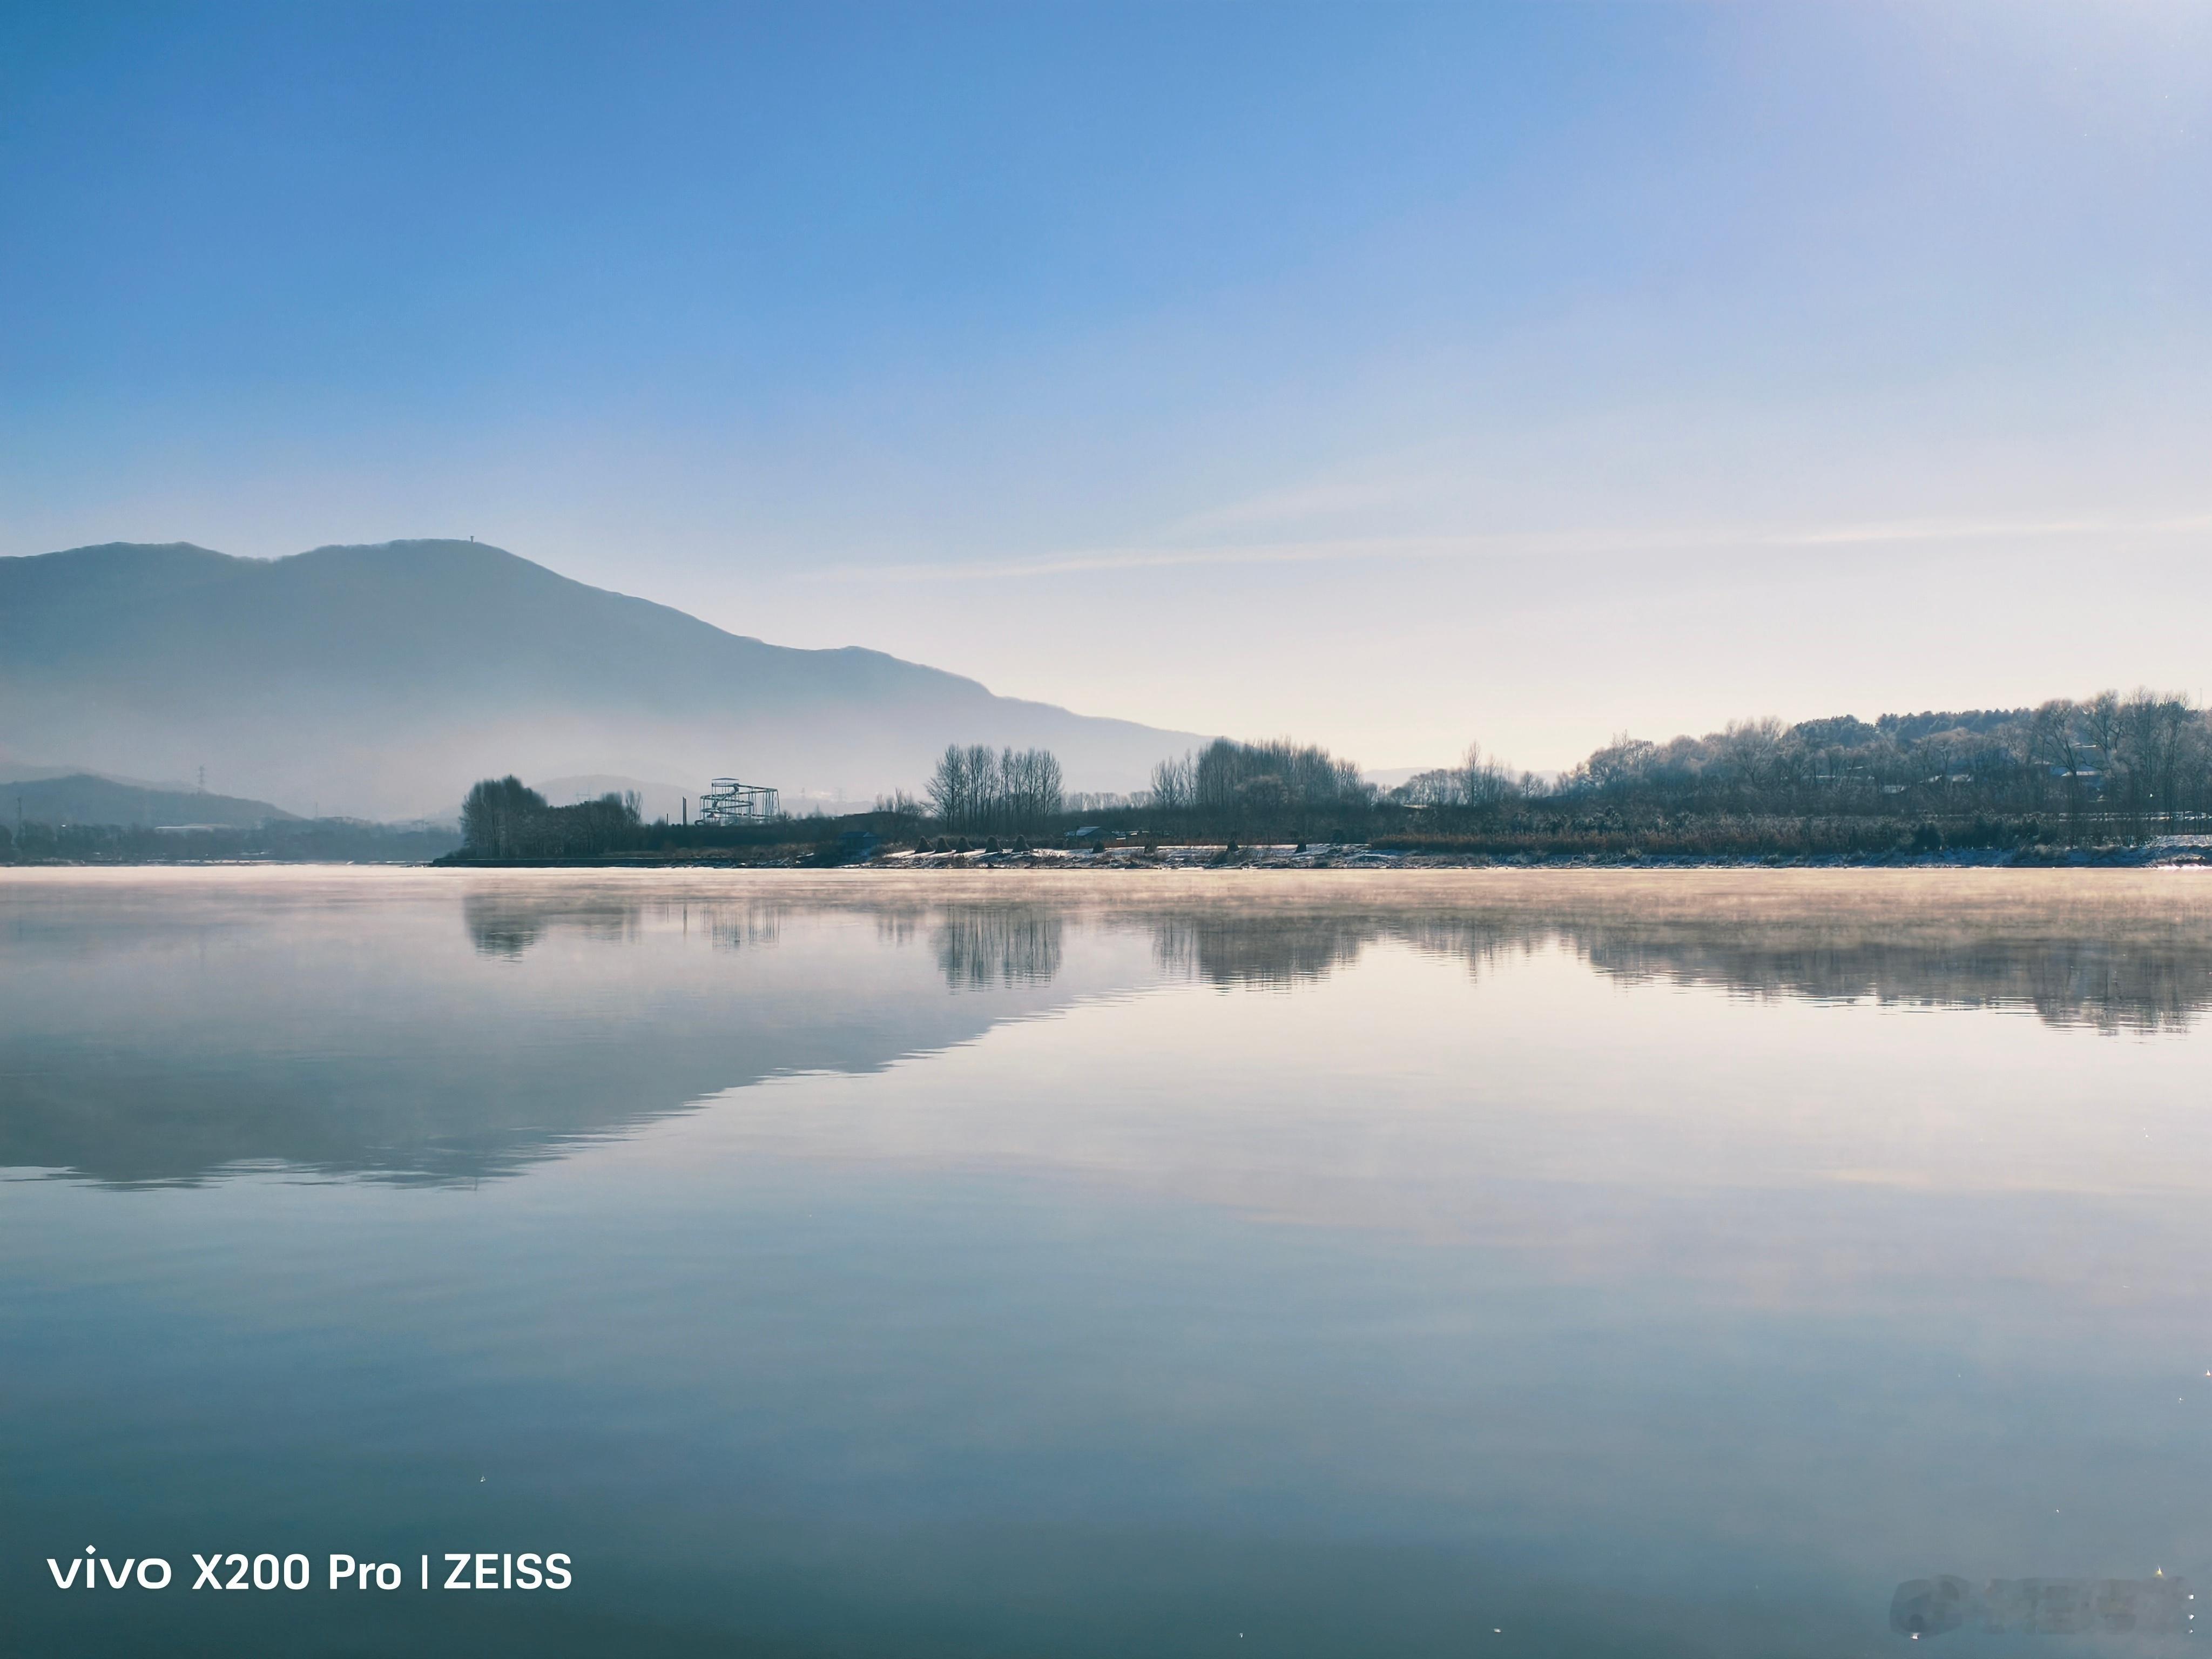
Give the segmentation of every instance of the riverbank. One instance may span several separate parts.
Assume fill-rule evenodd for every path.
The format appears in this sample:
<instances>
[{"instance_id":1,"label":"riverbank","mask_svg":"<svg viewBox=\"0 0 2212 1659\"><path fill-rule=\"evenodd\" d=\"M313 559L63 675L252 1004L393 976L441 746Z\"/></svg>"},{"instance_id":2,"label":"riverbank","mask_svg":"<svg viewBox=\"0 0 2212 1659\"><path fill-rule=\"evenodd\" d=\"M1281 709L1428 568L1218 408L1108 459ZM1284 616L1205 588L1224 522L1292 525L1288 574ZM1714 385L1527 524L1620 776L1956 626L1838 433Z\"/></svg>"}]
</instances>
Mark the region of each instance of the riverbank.
<instances>
[{"instance_id":1,"label":"riverbank","mask_svg":"<svg viewBox=\"0 0 2212 1659\"><path fill-rule=\"evenodd\" d=\"M0 868L205 867L344 867L358 865L460 870L732 870L1030 871L1072 874L1158 870L1344 871L1471 870L2058 869L2193 867L2212 865L2212 835L2160 836L2137 844L2067 848L2045 843L2018 848L1897 848L1876 854L1775 850L1706 853L1643 849L1443 850L1370 843L1092 842L1071 848L937 842L930 848L798 842L737 848L659 848L567 858L477 859L459 851L428 860L223 856L124 856L0 860Z\"/></svg>"},{"instance_id":2,"label":"riverbank","mask_svg":"<svg viewBox=\"0 0 2212 1659\"><path fill-rule=\"evenodd\" d=\"M863 854L836 856L810 848L613 854L587 859L485 860L455 854L435 861L435 867L470 869L814 869L836 867L889 872L1006 870L1088 873L1155 870L1335 870L1571 869L1575 870L1998 868L2008 869L2148 868L2212 866L2212 836L2173 836L2133 846L1899 851L1875 856L1785 854L1709 855L1628 852L1445 853L1402 850L1357 843L1237 845L1233 843L1132 844L1078 848L981 848L943 851L872 849Z\"/></svg>"}]
</instances>

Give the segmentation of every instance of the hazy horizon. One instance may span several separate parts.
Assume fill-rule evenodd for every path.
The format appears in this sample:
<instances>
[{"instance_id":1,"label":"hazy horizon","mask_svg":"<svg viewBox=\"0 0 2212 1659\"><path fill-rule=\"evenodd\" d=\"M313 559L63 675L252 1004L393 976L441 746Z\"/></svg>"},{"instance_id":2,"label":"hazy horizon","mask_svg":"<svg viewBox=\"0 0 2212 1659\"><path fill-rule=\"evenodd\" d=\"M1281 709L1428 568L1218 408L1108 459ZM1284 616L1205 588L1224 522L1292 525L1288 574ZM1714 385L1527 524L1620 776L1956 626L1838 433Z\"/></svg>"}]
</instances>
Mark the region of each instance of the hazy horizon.
<instances>
[{"instance_id":1,"label":"hazy horizon","mask_svg":"<svg viewBox=\"0 0 2212 1659\"><path fill-rule=\"evenodd\" d=\"M0 726L0 782L62 781L84 773L131 790L260 799L297 816L451 820L470 782L513 773L558 804L632 791L647 817L675 817L710 774L738 769L776 780L790 811L861 811L895 791L918 792L944 741L1042 739L1073 763L1069 790L1120 793L1145 785L1150 766L1204 745L1206 737L1000 696L984 685L862 649L797 653L647 603L653 645L640 653L635 597L585 586L487 541L324 546L268 559L176 543L57 549L51 570L21 569L47 556L0 557L0 660L10 695ZM1748 707L1704 733L1656 729L1638 738L1727 742L1772 712ZM1806 716L1817 727L1835 716L1907 720L1939 711L1869 708ZM1341 756L1386 790L1427 769L1376 767ZM1965 716L2027 712L2034 697L1941 711ZM709 665L696 652L712 640L738 650ZM299 569L280 598L267 585L288 562ZM73 822L98 809L82 803L58 811ZM929 702L943 704L917 728L913 716ZM1572 766L1534 772L1540 781L1572 773ZM253 711L288 709L289 724Z\"/></svg>"},{"instance_id":2,"label":"hazy horizon","mask_svg":"<svg viewBox=\"0 0 2212 1659\"><path fill-rule=\"evenodd\" d=\"M328 544L471 534L563 574L781 646L863 646L1063 708L1164 727L1313 740L1377 771L1445 763L1472 740L1523 767L1565 768L1616 732L1702 732L1737 717L2008 705L2142 682L2204 696L2212 491L2204 483L2209 230L2185 204L2212 192L2212 13L2178 6L1916 8L536 9L529 15L400 6L0 13L0 211L15 232L0 300L26 326L0 340L0 554L145 539L272 558Z\"/></svg>"}]
</instances>

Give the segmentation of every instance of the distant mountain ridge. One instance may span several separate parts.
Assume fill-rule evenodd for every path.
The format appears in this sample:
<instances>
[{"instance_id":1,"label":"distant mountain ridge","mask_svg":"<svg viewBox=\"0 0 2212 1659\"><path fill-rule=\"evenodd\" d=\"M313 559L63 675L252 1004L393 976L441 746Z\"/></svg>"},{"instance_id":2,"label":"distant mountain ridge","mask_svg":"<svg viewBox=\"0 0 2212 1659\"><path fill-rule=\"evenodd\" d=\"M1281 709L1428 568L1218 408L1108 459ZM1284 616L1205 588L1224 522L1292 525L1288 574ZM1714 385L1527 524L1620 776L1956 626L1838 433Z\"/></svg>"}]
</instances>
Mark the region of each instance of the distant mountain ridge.
<instances>
[{"instance_id":1,"label":"distant mountain ridge","mask_svg":"<svg viewBox=\"0 0 2212 1659\"><path fill-rule=\"evenodd\" d=\"M112 544L0 561L0 750L52 757L94 772L176 776L202 766L221 789L307 810L391 818L447 811L473 780L491 772L699 780L731 772L790 790L858 798L920 781L936 752L951 741L1052 747L1076 789L1139 787L1153 762L1202 739L994 695L977 682L866 649L797 650L729 633L675 609L580 584L488 544L439 540L326 547L276 561L237 558L187 544Z\"/></svg>"},{"instance_id":2,"label":"distant mountain ridge","mask_svg":"<svg viewBox=\"0 0 2212 1659\"><path fill-rule=\"evenodd\" d=\"M16 779L0 782L0 808L7 819L52 824L92 824L145 827L208 825L252 830L272 820L289 820L296 817L268 802L168 787L147 786L88 773Z\"/></svg>"}]
</instances>

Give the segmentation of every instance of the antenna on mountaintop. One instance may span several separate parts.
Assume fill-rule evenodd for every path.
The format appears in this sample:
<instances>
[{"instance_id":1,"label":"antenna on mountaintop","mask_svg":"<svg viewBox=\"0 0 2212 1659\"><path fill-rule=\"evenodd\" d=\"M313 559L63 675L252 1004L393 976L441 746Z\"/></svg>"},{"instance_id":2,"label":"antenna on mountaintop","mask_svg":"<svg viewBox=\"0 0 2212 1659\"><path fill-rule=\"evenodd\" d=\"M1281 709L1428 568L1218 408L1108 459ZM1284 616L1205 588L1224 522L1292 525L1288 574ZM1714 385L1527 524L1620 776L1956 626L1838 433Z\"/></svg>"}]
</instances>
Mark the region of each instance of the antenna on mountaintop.
<instances>
[{"instance_id":1,"label":"antenna on mountaintop","mask_svg":"<svg viewBox=\"0 0 2212 1659\"><path fill-rule=\"evenodd\" d=\"M204 764L201 764L198 769L198 789L199 793L204 794L205 791Z\"/></svg>"}]
</instances>

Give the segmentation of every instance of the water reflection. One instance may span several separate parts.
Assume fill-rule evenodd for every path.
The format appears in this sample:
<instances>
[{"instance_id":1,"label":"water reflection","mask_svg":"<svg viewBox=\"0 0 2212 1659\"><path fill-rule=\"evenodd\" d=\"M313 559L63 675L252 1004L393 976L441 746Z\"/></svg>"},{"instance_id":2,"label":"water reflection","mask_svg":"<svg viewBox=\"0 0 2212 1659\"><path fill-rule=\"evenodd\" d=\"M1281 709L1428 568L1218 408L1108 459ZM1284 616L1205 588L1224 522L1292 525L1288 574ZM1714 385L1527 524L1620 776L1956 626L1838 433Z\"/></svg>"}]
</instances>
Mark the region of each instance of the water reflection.
<instances>
[{"instance_id":1,"label":"water reflection","mask_svg":"<svg viewBox=\"0 0 2212 1659\"><path fill-rule=\"evenodd\" d=\"M2212 1227L2203 1090L2208 902L2185 881L1388 880L1062 883L652 878L481 880L373 873L329 878L234 874L0 884L0 1159L90 1180L15 1180L0 1191L0 1448L12 1638L27 1653L1121 1655L1839 1655L2030 1630L2043 1650L2079 1652L2125 1618L2145 1632L2212 1558L2200 1486L2212 1448ZM513 1540L588 1563L570 1599L64 1596L40 1587L45 1555L86 1545L179 1560L219 1542L398 1559Z\"/></svg>"},{"instance_id":2,"label":"water reflection","mask_svg":"<svg viewBox=\"0 0 2212 1659\"><path fill-rule=\"evenodd\" d=\"M675 902L635 893L473 893L464 901L469 933L483 953L517 957L556 927L605 941L635 939L644 920L682 915L713 943L733 948L773 943L784 918L867 914L880 943L897 949L926 934L946 987L956 990L1050 982L1059 973L1069 927L1144 931L1162 973L1227 987L1289 988L1353 965L1370 947L1389 941L1463 960L1478 974L1492 958L1563 945L1609 978L1717 987L1749 996L2029 1011L2051 1024L2146 1032L2184 1028L2212 1006L2212 894L2185 877L2115 878L2101 890L2078 876L2039 872L2008 885L1992 877L1969 886L1899 892L1883 874L1796 888L1759 873L1693 886L1563 875L1508 884L1486 876L1458 888L1364 878L1377 892L1284 881L1285 893L1179 891L1102 901L1065 883L1028 886L1018 896L929 901L929 879L862 889Z\"/></svg>"},{"instance_id":3,"label":"water reflection","mask_svg":"<svg viewBox=\"0 0 2212 1659\"><path fill-rule=\"evenodd\" d=\"M1196 915L1176 910L1145 917L1163 965L1220 985L1283 987L1328 975L1383 940L1462 959L1477 974L1496 957L1563 945L1605 975L1632 984L1656 981L1710 986L1753 997L2030 1011L2051 1025L2147 1032L2184 1029L2212 1006L2212 909L2197 884L2113 891L2087 902L2078 890L2023 890L1951 908L1940 899L1898 907L1879 884L1855 892L1819 889L1783 903L1700 903L1694 893L1567 889L1547 901L1537 894L1499 906L1448 895L1440 902L1392 909L1324 908Z\"/></svg>"},{"instance_id":4,"label":"water reflection","mask_svg":"<svg viewBox=\"0 0 2212 1659\"><path fill-rule=\"evenodd\" d=\"M464 924L477 951L487 956L518 958L554 929L570 929L586 939L604 943L635 943L648 921L675 921L686 936L696 927L701 939L719 949L738 950L774 945L784 907L766 902L653 901L634 894L598 891L586 887L573 894L499 890L466 892L461 902Z\"/></svg>"},{"instance_id":5,"label":"water reflection","mask_svg":"<svg viewBox=\"0 0 2212 1659\"><path fill-rule=\"evenodd\" d=\"M994 906L963 904L945 907L934 921L930 931L939 966L948 987L956 989L985 990L1001 986L1049 984L1058 975L1062 963L1065 918L1058 912L1030 906Z\"/></svg>"},{"instance_id":6,"label":"water reflection","mask_svg":"<svg viewBox=\"0 0 2212 1659\"><path fill-rule=\"evenodd\" d=\"M2039 876L1962 885L1602 879L1124 884L908 881L659 885L592 882L348 888L319 899L243 883L222 890L111 886L10 890L0 941L0 994L13 1013L0 1040L0 1163L124 1182L185 1182L245 1164L405 1180L468 1180L513 1172L580 1140L619 1133L719 1092L811 1069L863 1073L974 1039L1000 1022L1179 981L1285 992L1352 970L1372 951L1395 946L1462 963L1477 982L1499 962L1559 950L1620 984L1675 983L1763 999L2029 1011L2051 1026L2150 1033L2185 1029L2212 1004L2212 888L2185 878Z\"/></svg>"},{"instance_id":7,"label":"water reflection","mask_svg":"<svg viewBox=\"0 0 2212 1659\"><path fill-rule=\"evenodd\" d=\"M1282 988L1321 978L1356 961L1364 948L1386 937L1428 933L1416 917L1386 920L1346 918L1325 914L1308 916L1238 914L1190 915L1170 911L1146 918L1156 959L1166 972L1222 986Z\"/></svg>"},{"instance_id":8,"label":"water reflection","mask_svg":"<svg viewBox=\"0 0 2212 1659\"><path fill-rule=\"evenodd\" d=\"M989 908L884 913L889 934L855 933L853 912L747 899L665 902L619 892L432 890L396 891L377 904L258 903L251 893L216 907L190 893L165 906L141 893L80 896L71 926L46 902L18 906L0 933L0 998L11 1012L0 1036L0 1164L132 1184L193 1182L225 1169L277 1165L323 1176L454 1182L509 1174L578 1143L622 1133L724 1091L807 1071L865 1072L972 1040L998 1023L1133 984L1146 971L1139 953L1103 939L1085 965L1065 972L1060 917Z\"/></svg>"}]
</instances>

